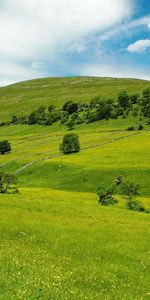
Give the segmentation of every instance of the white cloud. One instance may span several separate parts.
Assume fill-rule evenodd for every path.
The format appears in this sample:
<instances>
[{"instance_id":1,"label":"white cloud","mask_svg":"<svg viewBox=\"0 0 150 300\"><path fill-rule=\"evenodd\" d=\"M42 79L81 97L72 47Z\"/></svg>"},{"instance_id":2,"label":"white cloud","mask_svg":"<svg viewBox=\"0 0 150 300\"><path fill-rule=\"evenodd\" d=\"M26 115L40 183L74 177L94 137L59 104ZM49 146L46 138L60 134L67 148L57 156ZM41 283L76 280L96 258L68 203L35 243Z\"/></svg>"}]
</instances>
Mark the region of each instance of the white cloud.
<instances>
[{"instance_id":1,"label":"white cloud","mask_svg":"<svg viewBox=\"0 0 150 300\"><path fill-rule=\"evenodd\" d=\"M103 33L105 34L100 35L99 40L101 41L105 41L110 39L119 35L123 35L121 34L126 33L130 35L132 34L133 30L138 29L140 28L138 27L148 27L150 30L150 16L146 16L133 20L129 21L131 22L125 22L127 23L116 26L110 30L105 32Z\"/></svg>"},{"instance_id":2,"label":"white cloud","mask_svg":"<svg viewBox=\"0 0 150 300\"><path fill-rule=\"evenodd\" d=\"M132 44L127 47L127 49L129 52L133 52L140 53L144 51L149 48L150 48L150 39L147 39L143 40L139 40Z\"/></svg>"},{"instance_id":3,"label":"white cloud","mask_svg":"<svg viewBox=\"0 0 150 300\"><path fill-rule=\"evenodd\" d=\"M24 69L25 67L24 79L30 78L30 76L36 73L39 77L39 68L35 68L38 72L33 72L34 61L36 62L45 60L52 61L56 58L58 53L61 53L73 45L80 51L85 50L84 43L82 46L82 40L87 39L92 33L105 31L129 17L132 12L134 0L50 0L5 0L0 8L0 59L7 68L12 70L12 66L14 66L14 73L11 78L11 81L22 80ZM4 78L3 72L0 68L0 78ZM25 64L29 66L29 70L26 70ZM43 74L43 70L42 68L41 74ZM30 71L31 64L32 66Z\"/></svg>"}]
</instances>

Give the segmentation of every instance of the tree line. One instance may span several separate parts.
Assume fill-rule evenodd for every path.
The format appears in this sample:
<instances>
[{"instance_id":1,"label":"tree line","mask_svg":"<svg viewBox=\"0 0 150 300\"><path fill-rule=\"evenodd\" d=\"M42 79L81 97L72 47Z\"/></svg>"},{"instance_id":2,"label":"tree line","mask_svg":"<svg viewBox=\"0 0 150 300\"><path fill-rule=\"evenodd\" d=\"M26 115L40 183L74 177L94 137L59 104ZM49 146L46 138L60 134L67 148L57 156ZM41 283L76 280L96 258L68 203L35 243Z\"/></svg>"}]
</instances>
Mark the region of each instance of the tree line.
<instances>
[{"instance_id":1,"label":"tree line","mask_svg":"<svg viewBox=\"0 0 150 300\"><path fill-rule=\"evenodd\" d=\"M112 119L116 119L121 116L123 119L127 118L130 113L135 117L139 117L139 122L142 121L143 116L145 118L145 122L148 126L150 123L150 88L145 90L144 90L141 96L136 93L129 96L126 91L121 91L118 95L116 99L107 99L105 100L98 96L93 98L89 103L79 103L71 101L67 101L60 109L55 107L54 105L51 105L47 108L43 105L38 108L38 109L33 111L28 115L20 117L13 115L11 122L1 122L0 124L1 126L13 124L26 124L30 125L37 124L48 126L58 121L62 124L66 125L69 130L73 129L75 125L91 123L96 121L105 119L107 120ZM139 130L143 129L143 125L140 122L138 128ZM131 125L128 130L134 130L135 128Z\"/></svg>"}]
</instances>

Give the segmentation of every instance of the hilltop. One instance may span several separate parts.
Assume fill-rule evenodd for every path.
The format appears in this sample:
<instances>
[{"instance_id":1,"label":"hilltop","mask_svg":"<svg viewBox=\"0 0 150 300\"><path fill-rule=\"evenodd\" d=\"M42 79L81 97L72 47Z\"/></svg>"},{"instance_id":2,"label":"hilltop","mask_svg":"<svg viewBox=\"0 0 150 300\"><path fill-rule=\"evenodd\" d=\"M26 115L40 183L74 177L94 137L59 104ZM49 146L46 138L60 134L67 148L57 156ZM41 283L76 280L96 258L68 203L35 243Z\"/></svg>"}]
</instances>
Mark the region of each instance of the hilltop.
<instances>
[{"instance_id":1,"label":"hilltop","mask_svg":"<svg viewBox=\"0 0 150 300\"><path fill-rule=\"evenodd\" d=\"M94 96L100 96L105 99L106 98L115 98L120 91L125 90L129 93L141 93L145 88L150 87L150 82L142 80L134 79L101 78L95 77L71 77L69 78L51 78L39 79L22 82L8 86L0 88L0 121L7 121L14 115L22 116L26 114L37 108L42 104L47 106L55 103L56 106L61 107L67 100L71 100L84 103L91 100Z\"/></svg>"}]
</instances>

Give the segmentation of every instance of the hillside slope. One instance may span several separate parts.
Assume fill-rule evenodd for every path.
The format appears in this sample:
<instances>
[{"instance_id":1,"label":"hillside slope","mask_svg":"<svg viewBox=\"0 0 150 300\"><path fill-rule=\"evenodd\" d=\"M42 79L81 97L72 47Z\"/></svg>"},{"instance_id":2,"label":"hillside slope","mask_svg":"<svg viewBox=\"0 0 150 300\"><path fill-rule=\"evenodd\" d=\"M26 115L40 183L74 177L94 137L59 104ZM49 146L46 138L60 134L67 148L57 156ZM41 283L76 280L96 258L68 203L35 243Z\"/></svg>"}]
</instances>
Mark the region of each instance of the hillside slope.
<instances>
[{"instance_id":1,"label":"hillside slope","mask_svg":"<svg viewBox=\"0 0 150 300\"><path fill-rule=\"evenodd\" d=\"M93 77L73 77L71 78L51 78L39 79L23 82L0 88L0 121L6 121L11 119L12 115L16 115L21 116L28 113L37 108L42 104L47 106L52 103L60 107L66 101L71 99L77 101L81 102L85 102L91 100L95 96L101 96L105 98L112 98L116 96L121 90L125 90L129 93L141 93L144 88L150 87L150 82L148 81L132 79L99 78Z\"/></svg>"}]
</instances>

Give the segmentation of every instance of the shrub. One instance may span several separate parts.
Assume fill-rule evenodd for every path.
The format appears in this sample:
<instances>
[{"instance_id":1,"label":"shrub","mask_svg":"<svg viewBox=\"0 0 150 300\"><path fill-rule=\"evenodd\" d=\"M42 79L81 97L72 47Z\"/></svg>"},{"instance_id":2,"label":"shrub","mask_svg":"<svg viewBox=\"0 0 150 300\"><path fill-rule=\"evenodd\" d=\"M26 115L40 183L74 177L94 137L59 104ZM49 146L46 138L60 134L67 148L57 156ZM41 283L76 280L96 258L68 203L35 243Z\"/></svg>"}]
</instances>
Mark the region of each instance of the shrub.
<instances>
[{"instance_id":1,"label":"shrub","mask_svg":"<svg viewBox=\"0 0 150 300\"><path fill-rule=\"evenodd\" d=\"M62 144L60 146L60 152L64 153L62 154L67 154L79 152L80 150L80 146L79 139L78 135L77 135L73 133L69 134L66 134L63 138Z\"/></svg>"},{"instance_id":2,"label":"shrub","mask_svg":"<svg viewBox=\"0 0 150 300\"><path fill-rule=\"evenodd\" d=\"M16 124L18 120L17 116L14 115L12 118L12 121L10 121L14 124Z\"/></svg>"},{"instance_id":3,"label":"shrub","mask_svg":"<svg viewBox=\"0 0 150 300\"><path fill-rule=\"evenodd\" d=\"M128 94L127 95L126 91L123 91L119 93L118 96L118 102L119 106L123 108L124 109L128 108L130 104L130 100Z\"/></svg>"},{"instance_id":4,"label":"shrub","mask_svg":"<svg viewBox=\"0 0 150 300\"><path fill-rule=\"evenodd\" d=\"M136 128L132 125L128 127L127 130L128 131L134 131L135 129Z\"/></svg>"},{"instance_id":5,"label":"shrub","mask_svg":"<svg viewBox=\"0 0 150 300\"><path fill-rule=\"evenodd\" d=\"M38 120L38 115L36 111L33 111L33 113L32 111L28 117L28 121L27 122L29 125L36 124Z\"/></svg>"},{"instance_id":6,"label":"shrub","mask_svg":"<svg viewBox=\"0 0 150 300\"><path fill-rule=\"evenodd\" d=\"M145 124L148 125L150 125L150 118L149 118L145 120Z\"/></svg>"},{"instance_id":7,"label":"shrub","mask_svg":"<svg viewBox=\"0 0 150 300\"><path fill-rule=\"evenodd\" d=\"M78 111L78 104L71 101L67 101L63 106L63 111L69 112L68 113L68 114L72 114Z\"/></svg>"},{"instance_id":8,"label":"shrub","mask_svg":"<svg viewBox=\"0 0 150 300\"><path fill-rule=\"evenodd\" d=\"M139 124L137 129L139 130L143 130L144 128L142 124Z\"/></svg>"},{"instance_id":9,"label":"shrub","mask_svg":"<svg viewBox=\"0 0 150 300\"><path fill-rule=\"evenodd\" d=\"M0 144L0 154L4 155L2 154L7 153L11 151L11 145L9 141L5 140L3 141L1 141Z\"/></svg>"},{"instance_id":10,"label":"shrub","mask_svg":"<svg viewBox=\"0 0 150 300\"><path fill-rule=\"evenodd\" d=\"M145 209L141 203L140 201L133 199L129 199L131 200L128 200L127 204L127 208L130 210L142 212L146 211L145 210Z\"/></svg>"},{"instance_id":11,"label":"shrub","mask_svg":"<svg viewBox=\"0 0 150 300\"><path fill-rule=\"evenodd\" d=\"M8 193L18 193L17 183L17 179L15 175L14 174L10 174L1 172L0 175L0 192L1 194Z\"/></svg>"},{"instance_id":12,"label":"shrub","mask_svg":"<svg viewBox=\"0 0 150 300\"><path fill-rule=\"evenodd\" d=\"M113 185L109 187L105 186L103 183L97 186L97 194L99 198L99 199L98 203L104 206L114 205L118 203L118 201L113 197L115 190L116 192L116 187L117 186Z\"/></svg>"},{"instance_id":13,"label":"shrub","mask_svg":"<svg viewBox=\"0 0 150 300\"><path fill-rule=\"evenodd\" d=\"M121 185L121 193L129 200L130 200L135 196L136 196L140 195L139 191L139 187L140 188L138 184L135 184L131 182L127 181L123 181Z\"/></svg>"},{"instance_id":14,"label":"shrub","mask_svg":"<svg viewBox=\"0 0 150 300\"><path fill-rule=\"evenodd\" d=\"M55 110L55 106L53 105L49 105L48 110L49 112L53 112Z\"/></svg>"},{"instance_id":15,"label":"shrub","mask_svg":"<svg viewBox=\"0 0 150 300\"><path fill-rule=\"evenodd\" d=\"M0 122L0 126L5 126L7 124L4 122Z\"/></svg>"},{"instance_id":16,"label":"shrub","mask_svg":"<svg viewBox=\"0 0 150 300\"><path fill-rule=\"evenodd\" d=\"M141 202L133 198L136 196L140 195L139 191L139 187L140 188L138 184L135 184L131 182L127 181L123 182L121 185L121 189L122 193L127 200L127 208L130 210L138 211L142 212L146 210L145 209L141 203Z\"/></svg>"}]
</instances>

